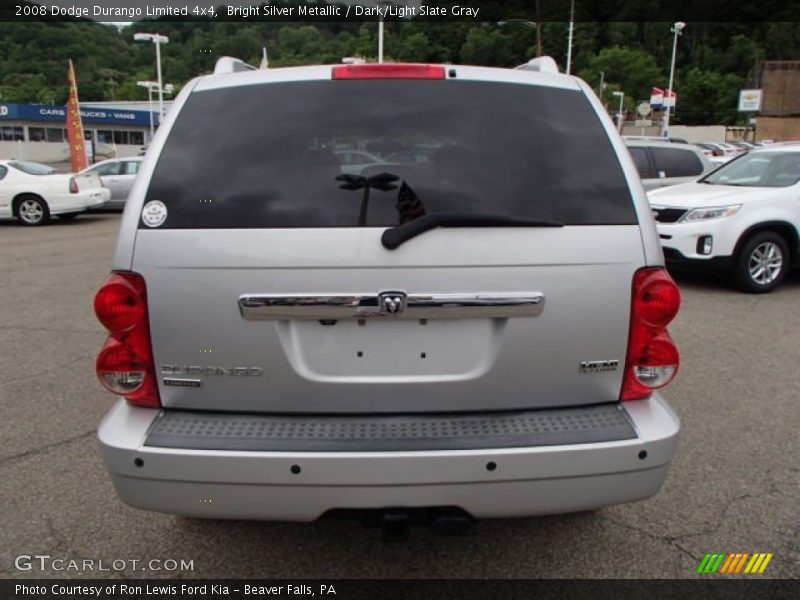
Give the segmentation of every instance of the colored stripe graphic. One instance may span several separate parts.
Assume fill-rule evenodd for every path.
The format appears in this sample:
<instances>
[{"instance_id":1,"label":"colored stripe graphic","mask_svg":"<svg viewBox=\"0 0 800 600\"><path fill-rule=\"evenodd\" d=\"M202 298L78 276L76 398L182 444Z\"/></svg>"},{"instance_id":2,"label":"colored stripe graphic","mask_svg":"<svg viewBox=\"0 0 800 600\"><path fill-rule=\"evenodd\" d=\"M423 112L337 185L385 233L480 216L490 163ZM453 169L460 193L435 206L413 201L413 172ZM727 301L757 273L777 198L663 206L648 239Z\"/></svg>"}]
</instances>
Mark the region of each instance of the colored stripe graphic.
<instances>
[{"instance_id":1,"label":"colored stripe graphic","mask_svg":"<svg viewBox=\"0 0 800 600\"><path fill-rule=\"evenodd\" d=\"M719 553L709 554L707 553L697 569L697 573L711 574L716 573L723 561L726 555L725 553Z\"/></svg>"},{"instance_id":2,"label":"colored stripe graphic","mask_svg":"<svg viewBox=\"0 0 800 600\"><path fill-rule=\"evenodd\" d=\"M734 553L730 554L722 553L707 553L704 557L697 569L696 573L707 574L759 574L763 573L774 555L771 553Z\"/></svg>"}]
</instances>

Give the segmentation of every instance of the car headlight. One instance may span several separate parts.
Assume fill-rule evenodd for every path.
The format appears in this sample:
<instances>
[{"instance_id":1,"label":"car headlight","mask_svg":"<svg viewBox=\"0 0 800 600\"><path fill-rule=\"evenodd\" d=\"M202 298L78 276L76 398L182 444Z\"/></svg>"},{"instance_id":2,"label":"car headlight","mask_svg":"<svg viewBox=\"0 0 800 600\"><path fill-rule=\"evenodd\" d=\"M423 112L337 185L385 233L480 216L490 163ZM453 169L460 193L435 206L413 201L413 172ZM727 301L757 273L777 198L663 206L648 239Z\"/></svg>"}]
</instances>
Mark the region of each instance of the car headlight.
<instances>
[{"instance_id":1,"label":"car headlight","mask_svg":"<svg viewBox=\"0 0 800 600\"><path fill-rule=\"evenodd\" d=\"M679 221L684 223L691 222L702 221L732 216L736 214L740 209L742 205L733 205L729 206L708 208L698 208L691 210L684 215Z\"/></svg>"}]
</instances>

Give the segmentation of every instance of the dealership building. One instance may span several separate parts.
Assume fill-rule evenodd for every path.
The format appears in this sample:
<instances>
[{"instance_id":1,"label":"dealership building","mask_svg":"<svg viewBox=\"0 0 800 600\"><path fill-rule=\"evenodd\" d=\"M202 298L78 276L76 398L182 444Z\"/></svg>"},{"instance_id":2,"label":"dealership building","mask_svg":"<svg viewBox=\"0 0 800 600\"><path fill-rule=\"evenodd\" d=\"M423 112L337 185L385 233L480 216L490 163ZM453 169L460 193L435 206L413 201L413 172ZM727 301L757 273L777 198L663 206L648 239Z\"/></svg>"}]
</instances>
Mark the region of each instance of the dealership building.
<instances>
[{"instance_id":1,"label":"dealership building","mask_svg":"<svg viewBox=\"0 0 800 600\"><path fill-rule=\"evenodd\" d=\"M0 103L0 159L14 159L48 163L59 163L69 161L70 155L66 129L66 107L62 105ZM151 139L151 130L158 128L159 116L155 102L151 111L149 102L103 102L81 103L80 107L87 149L93 162L108 158L136 155Z\"/></svg>"}]
</instances>

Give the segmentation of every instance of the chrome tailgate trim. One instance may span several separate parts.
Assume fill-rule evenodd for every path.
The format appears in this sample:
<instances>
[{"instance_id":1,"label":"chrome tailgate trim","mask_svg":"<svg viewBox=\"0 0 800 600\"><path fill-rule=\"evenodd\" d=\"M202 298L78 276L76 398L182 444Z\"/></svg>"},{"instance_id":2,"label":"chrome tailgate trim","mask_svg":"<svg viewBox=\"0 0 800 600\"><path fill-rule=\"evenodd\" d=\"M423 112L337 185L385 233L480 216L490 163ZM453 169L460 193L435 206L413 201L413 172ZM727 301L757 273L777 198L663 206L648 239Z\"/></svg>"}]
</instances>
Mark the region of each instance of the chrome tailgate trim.
<instances>
[{"instance_id":1,"label":"chrome tailgate trim","mask_svg":"<svg viewBox=\"0 0 800 600\"><path fill-rule=\"evenodd\" d=\"M313 319L334 319L380 317L412 319L470 318L481 317L502 318L539 316L543 312L545 296L540 292L517 292L472 294L464 293L426 293L382 292L378 294L361 293L339 294L256 294L240 296L238 303L243 318L250 320Z\"/></svg>"}]
</instances>

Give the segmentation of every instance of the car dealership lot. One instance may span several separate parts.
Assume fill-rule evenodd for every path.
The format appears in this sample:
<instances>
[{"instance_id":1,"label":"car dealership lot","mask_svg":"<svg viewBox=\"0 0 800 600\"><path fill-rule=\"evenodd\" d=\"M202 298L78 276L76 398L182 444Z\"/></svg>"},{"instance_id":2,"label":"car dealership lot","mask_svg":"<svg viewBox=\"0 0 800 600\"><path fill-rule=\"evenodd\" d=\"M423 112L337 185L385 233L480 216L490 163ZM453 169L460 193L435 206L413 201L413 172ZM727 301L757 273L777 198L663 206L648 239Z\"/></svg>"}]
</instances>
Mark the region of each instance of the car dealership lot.
<instances>
[{"instance_id":1,"label":"car dealership lot","mask_svg":"<svg viewBox=\"0 0 800 600\"><path fill-rule=\"evenodd\" d=\"M707 276L679 277L685 302L672 331L682 353L682 371L666 394L683 420L682 443L663 492L648 501L582 514L480 523L467 537L440 537L427 530L414 530L408 543L382 544L379 532L351 522L329 520L311 524L204 521L140 512L124 506L116 497L99 458L94 431L114 399L96 381L93 361L106 336L92 312L92 295L108 274L119 221L118 214L99 214L32 230L10 222L0 223L0 397L4 417L0 426L0 494L4 500L0 528L4 533L0 577L92 576L92 572L17 571L13 558L21 554L46 554L64 559L125 560L193 560L194 572L123 571L115 575L223 577L692 577L705 552L771 552L775 555L764 576L800 577L798 430L800 423L800 274L793 272L786 285L767 296L744 295Z\"/></svg>"}]
</instances>

